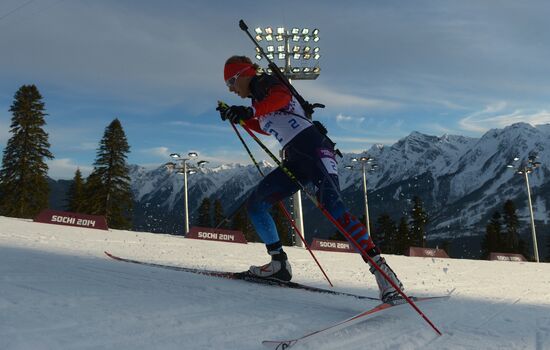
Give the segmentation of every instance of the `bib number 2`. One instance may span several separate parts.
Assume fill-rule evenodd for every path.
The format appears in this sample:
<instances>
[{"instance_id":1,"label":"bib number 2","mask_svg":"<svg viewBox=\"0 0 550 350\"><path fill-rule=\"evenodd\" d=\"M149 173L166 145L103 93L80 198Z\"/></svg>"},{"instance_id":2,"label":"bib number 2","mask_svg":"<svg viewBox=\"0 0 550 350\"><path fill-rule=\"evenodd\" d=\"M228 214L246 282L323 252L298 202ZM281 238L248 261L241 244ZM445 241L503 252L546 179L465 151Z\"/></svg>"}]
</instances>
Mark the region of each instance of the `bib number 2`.
<instances>
[{"instance_id":1,"label":"bib number 2","mask_svg":"<svg viewBox=\"0 0 550 350\"><path fill-rule=\"evenodd\" d=\"M333 175L337 175L338 174L337 163L335 159L335 156L333 151L329 149L319 149L318 152L319 155L323 165L329 174Z\"/></svg>"}]
</instances>

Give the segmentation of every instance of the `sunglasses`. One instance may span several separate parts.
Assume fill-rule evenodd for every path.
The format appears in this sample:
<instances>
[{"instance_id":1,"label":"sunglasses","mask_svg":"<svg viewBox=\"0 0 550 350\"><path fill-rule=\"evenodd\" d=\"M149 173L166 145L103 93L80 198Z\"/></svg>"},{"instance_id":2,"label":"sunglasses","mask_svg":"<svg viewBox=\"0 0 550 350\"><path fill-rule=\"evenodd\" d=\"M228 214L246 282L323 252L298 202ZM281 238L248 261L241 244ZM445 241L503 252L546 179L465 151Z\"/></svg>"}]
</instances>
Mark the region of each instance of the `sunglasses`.
<instances>
[{"instance_id":1,"label":"sunglasses","mask_svg":"<svg viewBox=\"0 0 550 350\"><path fill-rule=\"evenodd\" d=\"M250 68L248 67L238 72L233 76L225 81L227 86L228 87L230 88L235 85L236 82L240 75L244 72Z\"/></svg>"}]
</instances>

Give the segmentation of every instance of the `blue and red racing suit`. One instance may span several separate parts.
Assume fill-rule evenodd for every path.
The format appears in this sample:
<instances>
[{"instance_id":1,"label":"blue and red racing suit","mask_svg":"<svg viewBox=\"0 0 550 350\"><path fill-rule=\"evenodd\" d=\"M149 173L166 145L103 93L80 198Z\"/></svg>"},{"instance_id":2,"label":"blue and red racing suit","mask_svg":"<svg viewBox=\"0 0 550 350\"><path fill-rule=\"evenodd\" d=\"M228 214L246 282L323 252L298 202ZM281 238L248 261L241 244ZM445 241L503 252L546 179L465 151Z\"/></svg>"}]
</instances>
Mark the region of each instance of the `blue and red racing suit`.
<instances>
[{"instance_id":1,"label":"blue and red racing suit","mask_svg":"<svg viewBox=\"0 0 550 350\"><path fill-rule=\"evenodd\" d=\"M250 87L254 117L244 122L248 128L259 133L272 135L282 144L284 155L283 164L292 172L302 185L312 184L316 186L318 200L369 255L375 255L379 253L371 239L365 226L345 208L340 192L336 159L333 145L305 115L301 106L284 85L279 82L277 78L266 74L252 77ZM298 185L278 167L261 180L248 199L247 208L251 220L258 234L267 247L268 251L278 250L282 246L274 221L269 213L269 209L278 202L290 196L299 190Z\"/></svg>"}]
</instances>

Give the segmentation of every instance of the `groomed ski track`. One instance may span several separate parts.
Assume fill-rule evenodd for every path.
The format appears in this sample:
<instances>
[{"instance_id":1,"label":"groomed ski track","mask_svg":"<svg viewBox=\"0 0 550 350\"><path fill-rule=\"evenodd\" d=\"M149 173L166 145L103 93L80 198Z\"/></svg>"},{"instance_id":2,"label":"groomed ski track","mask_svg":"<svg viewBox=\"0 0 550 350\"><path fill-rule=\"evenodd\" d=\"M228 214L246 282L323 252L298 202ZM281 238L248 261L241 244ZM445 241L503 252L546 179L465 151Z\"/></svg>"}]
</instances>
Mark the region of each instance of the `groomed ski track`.
<instances>
[{"instance_id":1,"label":"groomed ski track","mask_svg":"<svg viewBox=\"0 0 550 350\"><path fill-rule=\"evenodd\" d=\"M256 244L245 245L189 240L174 236L113 230L103 231L35 223L25 220L0 217L0 349L262 349L261 340L293 338L338 321L374 306L377 302L233 281L133 264L124 264L105 257L103 251L141 260L214 270L240 271L252 264L266 261L264 246ZM547 349L550 339L550 264L491 262L466 260L411 258L399 256L386 256L412 295L444 294L454 288L453 298L447 302L422 305L422 309L445 334L439 338L412 309L400 308L317 341L295 348L304 349ZM317 252L318 257L338 290L370 296L376 293L375 281L356 254ZM291 247L288 251L297 282L325 288L326 283L308 253L302 249Z\"/></svg>"}]
</instances>

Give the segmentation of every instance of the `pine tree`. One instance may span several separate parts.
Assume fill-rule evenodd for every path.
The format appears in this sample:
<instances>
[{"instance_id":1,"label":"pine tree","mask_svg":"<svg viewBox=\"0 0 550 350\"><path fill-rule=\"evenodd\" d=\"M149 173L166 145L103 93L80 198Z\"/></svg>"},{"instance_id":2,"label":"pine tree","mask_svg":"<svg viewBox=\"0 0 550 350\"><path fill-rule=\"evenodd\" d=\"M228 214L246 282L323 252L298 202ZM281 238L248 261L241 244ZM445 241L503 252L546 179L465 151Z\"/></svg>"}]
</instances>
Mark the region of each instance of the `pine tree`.
<instances>
[{"instance_id":1,"label":"pine tree","mask_svg":"<svg viewBox=\"0 0 550 350\"><path fill-rule=\"evenodd\" d=\"M410 231L407 219L405 217L401 217L398 227L397 232L397 241L396 245L397 249L396 254L404 254L410 246Z\"/></svg>"},{"instance_id":2,"label":"pine tree","mask_svg":"<svg viewBox=\"0 0 550 350\"><path fill-rule=\"evenodd\" d=\"M503 244L504 252L514 253L518 253L522 254L525 252L520 252L520 240L518 231L519 227L519 220L516 213L516 208L512 200L507 200L504 205L503 210L503 217L506 230L504 236Z\"/></svg>"},{"instance_id":3,"label":"pine tree","mask_svg":"<svg viewBox=\"0 0 550 350\"><path fill-rule=\"evenodd\" d=\"M382 251L387 254L394 254L397 249L396 245L397 233L397 229L395 223L391 217L386 213L382 213L378 218L376 222L376 235L379 240L377 245L379 245Z\"/></svg>"},{"instance_id":4,"label":"pine tree","mask_svg":"<svg viewBox=\"0 0 550 350\"><path fill-rule=\"evenodd\" d=\"M105 211L104 206L103 194L104 190L102 181L99 173L93 170L86 180L84 186L84 194L86 201L84 204L84 213L89 214L100 215L104 215Z\"/></svg>"},{"instance_id":5,"label":"pine tree","mask_svg":"<svg viewBox=\"0 0 550 350\"><path fill-rule=\"evenodd\" d=\"M255 242L259 241L255 231L250 221L246 207L247 206L243 206L234 216L232 226L233 230L238 230L242 232L248 242Z\"/></svg>"},{"instance_id":6,"label":"pine tree","mask_svg":"<svg viewBox=\"0 0 550 350\"><path fill-rule=\"evenodd\" d=\"M450 258L451 256L451 241L449 240L445 240L441 242L440 250L441 249L445 251Z\"/></svg>"},{"instance_id":7,"label":"pine tree","mask_svg":"<svg viewBox=\"0 0 550 350\"><path fill-rule=\"evenodd\" d=\"M108 223L109 227L121 229L131 229L131 223L132 195L130 185L129 169L126 163L127 154L130 149L120 121L116 118L107 126L99 147L94 165L94 170L87 180L86 191L88 195L89 204L87 210L90 214L101 215L105 215Z\"/></svg>"},{"instance_id":8,"label":"pine tree","mask_svg":"<svg viewBox=\"0 0 550 350\"><path fill-rule=\"evenodd\" d=\"M328 237L328 240L344 241L348 241L347 240L343 234L338 230L336 230L332 236Z\"/></svg>"},{"instance_id":9,"label":"pine tree","mask_svg":"<svg viewBox=\"0 0 550 350\"><path fill-rule=\"evenodd\" d=\"M423 204L419 196L415 196L413 199L413 207L411 210L411 216L412 220L411 225L411 246L425 247L426 235L425 228L429 220L427 213L423 210Z\"/></svg>"},{"instance_id":10,"label":"pine tree","mask_svg":"<svg viewBox=\"0 0 550 350\"><path fill-rule=\"evenodd\" d=\"M490 221L486 227L486 233L482 241L482 258L487 259L491 252L501 252L502 248L502 241L501 234L502 230L501 225L501 215L497 210L493 215Z\"/></svg>"},{"instance_id":11,"label":"pine tree","mask_svg":"<svg viewBox=\"0 0 550 350\"><path fill-rule=\"evenodd\" d=\"M74 176L72 184L71 184L67 195L68 199L68 203L67 210L71 212L79 213L83 213L85 211L86 203L85 185L80 169L77 169Z\"/></svg>"},{"instance_id":12,"label":"pine tree","mask_svg":"<svg viewBox=\"0 0 550 350\"><path fill-rule=\"evenodd\" d=\"M53 159L53 155L49 150L48 134L42 129L45 124L45 106L40 93L35 85L23 85L15 94L14 101L9 110L13 116L11 120L10 131L13 135L9 140L3 153L2 166L0 170L0 215L27 218L32 218L42 210L48 207L49 187L47 181L48 167L44 159Z\"/></svg>"},{"instance_id":13,"label":"pine tree","mask_svg":"<svg viewBox=\"0 0 550 350\"><path fill-rule=\"evenodd\" d=\"M201 203L201 204L198 209L198 226L205 227L210 227L212 226L211 221L211 217L210 213L211 205L209 197L205 197Z\"/></svg>"},{"instance_id":14,"label":"pine tree","mask_svg":"<svg viewBox=\"0 0 550 350\"><path fill-rule=\"evenodd\" d=\"M223 222L225 218L223 207L220 200L218 199L217 198L214 202L214 223L212 223L216 226Z\"/></svg>"}]
</instances>

